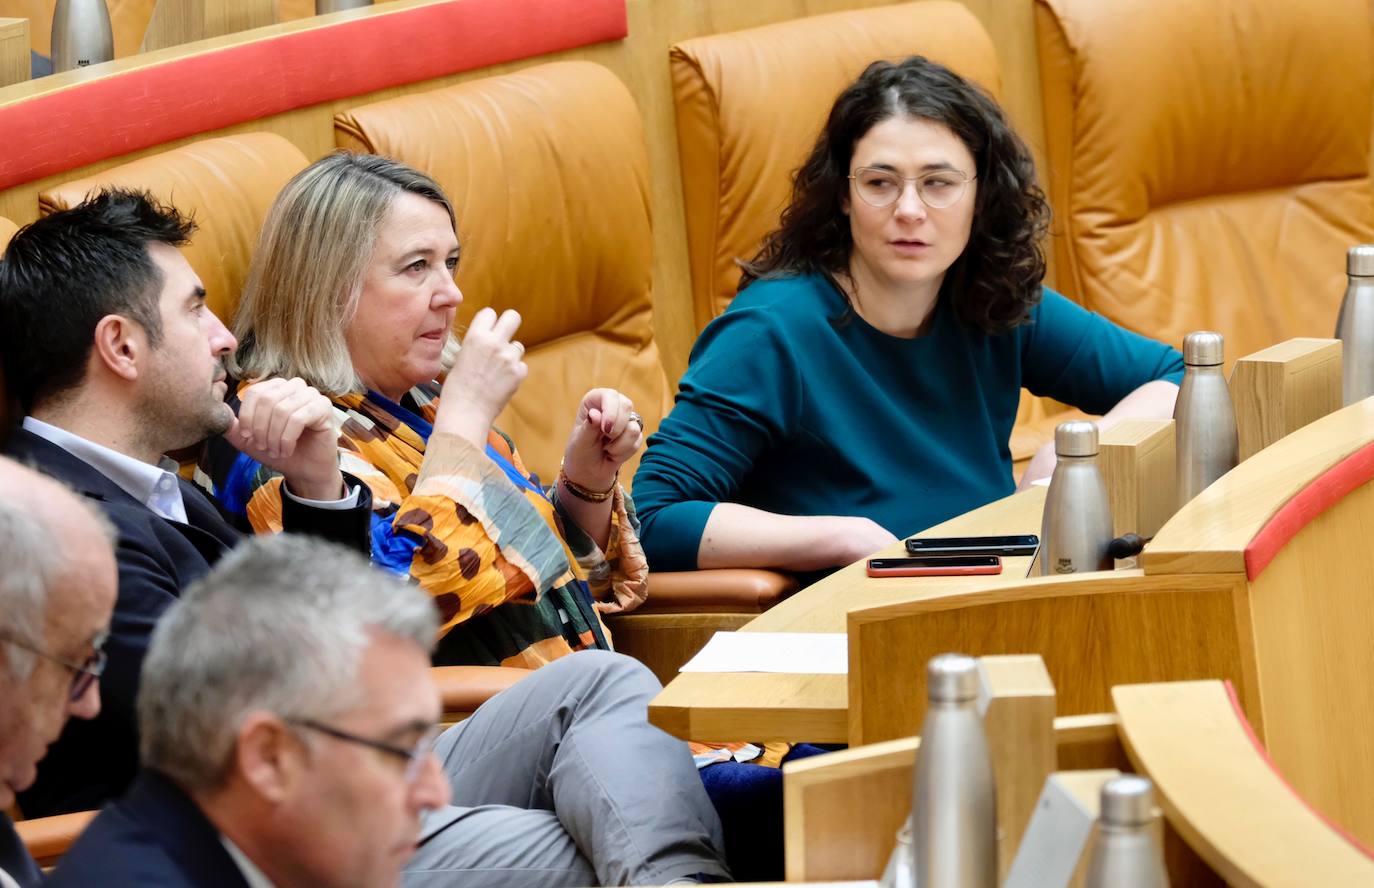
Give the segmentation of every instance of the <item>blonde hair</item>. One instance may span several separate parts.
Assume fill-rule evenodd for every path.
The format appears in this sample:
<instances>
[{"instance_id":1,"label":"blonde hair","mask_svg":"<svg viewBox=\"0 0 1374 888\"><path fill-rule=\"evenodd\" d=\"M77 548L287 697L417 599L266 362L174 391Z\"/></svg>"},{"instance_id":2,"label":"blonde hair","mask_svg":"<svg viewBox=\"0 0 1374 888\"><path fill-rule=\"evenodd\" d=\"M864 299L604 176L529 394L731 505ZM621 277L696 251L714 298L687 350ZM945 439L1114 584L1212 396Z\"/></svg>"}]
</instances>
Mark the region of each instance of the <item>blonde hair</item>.
<instances>
[{"instance_id":1,"label":"blonde hair","mask_svg":"<svg viewBox=\"0 0 1374 888\"><path fill-rule=\"evenodd\" d=\"M315 162L290 180L274 200L265 221L234 322L234 332L240 344L231 368L240 379L297 376L326 394L336 396L361 389L343 334L357 309L366 268L375 247L379 229L395 199L402 193L414 193L443 206L457 232L455 213L447 196L432 178L402 163L374 155L337 152Z\"/></svg>"}]
</instances>

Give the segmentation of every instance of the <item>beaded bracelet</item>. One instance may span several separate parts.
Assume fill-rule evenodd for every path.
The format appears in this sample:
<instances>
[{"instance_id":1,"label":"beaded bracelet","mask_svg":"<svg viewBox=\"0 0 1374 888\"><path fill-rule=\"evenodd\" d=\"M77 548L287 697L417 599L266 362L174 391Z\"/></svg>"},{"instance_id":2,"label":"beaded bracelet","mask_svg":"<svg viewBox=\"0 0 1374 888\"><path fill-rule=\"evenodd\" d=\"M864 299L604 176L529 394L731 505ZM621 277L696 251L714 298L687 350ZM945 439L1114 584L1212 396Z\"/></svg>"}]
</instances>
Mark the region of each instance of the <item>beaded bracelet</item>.
<instances>
[{"instance_id":1,"label":"beaded bracelet","mask_svg":"<svg viewBox=\"0 0 1374 888\"><path fill-rule=\"evenodd\" d=\"M601 492L593 491L575 483L567 476L562 463L560 463L560 469L557 480L562 482L568 492L577 498L587 502L598 503L603 502L610 498L616 489L618 479L613 481L610 487L606 490Z\"/></svg>"}]
</instances>

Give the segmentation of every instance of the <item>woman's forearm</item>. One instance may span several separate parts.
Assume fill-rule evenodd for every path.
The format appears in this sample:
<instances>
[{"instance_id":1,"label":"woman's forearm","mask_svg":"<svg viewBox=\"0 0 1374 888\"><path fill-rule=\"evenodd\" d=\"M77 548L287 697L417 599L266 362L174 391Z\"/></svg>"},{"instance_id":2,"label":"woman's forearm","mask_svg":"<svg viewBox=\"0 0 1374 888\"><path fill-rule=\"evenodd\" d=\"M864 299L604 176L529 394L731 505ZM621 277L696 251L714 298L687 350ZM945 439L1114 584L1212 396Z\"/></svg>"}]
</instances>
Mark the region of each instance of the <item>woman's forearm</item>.
<instances>
[{"instance_id":1,"label":"woman's forearm","mask_svg":"<svg viewBox=\"0 0 1374 888\"><path fill-rule=\"evenodd\" d=\"M843 516L787 516L733 503L720 503L715 506L706 523L699 546L697 560L699 568L753 567L808 571L846 565L867 556L896 540L891 533L867 518Z\"/></svg>"},{"instance_id":2,"label":"woman's forearm","mask_svg":"<svg viewBox=\"0 0 1374 888\"><path fill-rule=\"evenodd\" d=\"M1166 380L1154 380L1138 387L1123 398L1105 415L1096 420L1100 433L1123 421L1131 419L1166 419L1172 417L1179 386ZM1052 475L1056 462L1053 440L1041 446L1028 464L1018 484L1018 489L1025 489L1032 481Z\"/></svg>"},{"instance_id":3,"label":"woman's forearm","mask_svg":"<svg viewBox=\"0 0 1374 888\"><path fill-rule=\"evenodd\" d=\"M609 544L611 528L610 518L615 497L610 496L599 502L588 501L579 497L568 488L565 479L560 478L557 483L558 502L568 515L596 544L604 552Z\"/></svg>"}]
</instances>

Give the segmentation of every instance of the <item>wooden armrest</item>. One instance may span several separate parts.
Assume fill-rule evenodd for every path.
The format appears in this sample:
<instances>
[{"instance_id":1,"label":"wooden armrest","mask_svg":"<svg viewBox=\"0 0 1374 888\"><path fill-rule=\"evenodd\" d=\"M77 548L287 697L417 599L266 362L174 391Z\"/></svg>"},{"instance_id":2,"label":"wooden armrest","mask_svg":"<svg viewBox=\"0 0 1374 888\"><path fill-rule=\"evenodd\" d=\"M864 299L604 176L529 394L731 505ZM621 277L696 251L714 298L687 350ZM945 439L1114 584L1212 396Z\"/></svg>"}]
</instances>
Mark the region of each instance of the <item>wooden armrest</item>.
<instances>
[{"instance_id":1,"label":"wooden armrest","mask_svg":"<svg viewBox=\"0 0 1374 888\"><path fill-rule=\"evenodd\" d=\"M14 824L18 834L31 855L40 866L50 867L56 864L61 857L96 815L98 811L82 811L73 813L18 821Z\"/></svg>"},{"instance_id":2,"label":"wooden armrest","mask_svg":"<svg viewBox=\"0 0 1374 888\"><path fill-rule=\"evenodd\" d=\"M439 689L445 715L471 713L487 700L529 675L530 670L521 668L494 666L446 666L431 668L431 677Z\"/></svg>"},{"instance_id":3,"label":"wooden armrest","mask_svg":"<svg viewBox=\"0 0 1374 888\"><path fill-rule=\"evenodd\" d=\"M788 574L762 569L714 569L676 572L650 572L648 597L645 603L635 610L635 614L710 613L761 613L799 589L796 578Z\"/></svg>"}]
</instances>

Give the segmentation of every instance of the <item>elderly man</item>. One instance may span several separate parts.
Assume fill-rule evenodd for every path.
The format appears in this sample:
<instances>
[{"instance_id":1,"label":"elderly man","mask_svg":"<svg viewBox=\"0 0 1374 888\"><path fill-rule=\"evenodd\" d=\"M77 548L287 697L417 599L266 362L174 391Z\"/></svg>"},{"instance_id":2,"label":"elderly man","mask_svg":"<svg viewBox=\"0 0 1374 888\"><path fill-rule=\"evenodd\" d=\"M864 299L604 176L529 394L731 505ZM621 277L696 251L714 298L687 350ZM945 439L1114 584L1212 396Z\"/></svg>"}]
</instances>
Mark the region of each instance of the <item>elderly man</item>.
<instances>
[{"instance_id":1,"label":"elderly man","mask_svg":"<svg viewBox=\"0 0 1374 888\"><path fill-rule=\"evenodd\" d=\"M0 788L0 812L12 805L16 794L33 782L37 764L70 716L89 720L101 709L98 681L104 662L100 647L107 631L116 592L116 568L111 545L113 532L102 516L59 484L0 457L0 626ZM9 819L0 813L0 887L32 888L42 883L42 875L20 842Z\"/></svg>"},{"instance_id":2,"label":"elderly man","mask_svg":"<svg viewBox=\"0 0 1374 888\"><path fill-rule=\"evenodd\" d=\"M326 543L285 536L257 539L240 547L171 607L154 633L139 703L143 771L125 798L104 810L63 860L53 885L180 888L381 888L396 884L404 865L407 885L483 886L637 884L724 880L716 824L684 748L627 711L625 701L642 703L656 683L638 663L604 652L575 653L533 673L432 742L441 704L428 675L429 655L439 624L427 594L371 568L364 558Z\"/></svg>"},{"instance_id":3,"label":"elderly man","mask_svg":"<svg viewBox=\"0 0 1374 888\"><path fill-rule=\"evenodd\" d=\"M287 530L311 532L367 550L370 495L358 484L346 488L337 464L336 432L328 399L298 381L270 381L247 389L237 418L224 402L224 358L235 346L234 338L205 306L205 290L178 249L194 229L189 221L138 192L109 191L25 227L9 242L0 266L0 349L6 382L27 415L6 445L7 453L60 480L96 502L118 529L119 592L109 640L104 710L93 721L70 724L41 767L35 785L20 798L30 817L94 808L123 791L138 767L134 708L143 653L159 614L241 538L199 488L178 478L164 455L223 432L245 450L285 473Z\"/></svg>"}]
</instances>

